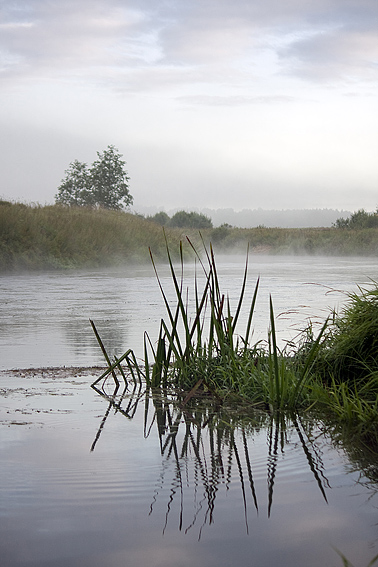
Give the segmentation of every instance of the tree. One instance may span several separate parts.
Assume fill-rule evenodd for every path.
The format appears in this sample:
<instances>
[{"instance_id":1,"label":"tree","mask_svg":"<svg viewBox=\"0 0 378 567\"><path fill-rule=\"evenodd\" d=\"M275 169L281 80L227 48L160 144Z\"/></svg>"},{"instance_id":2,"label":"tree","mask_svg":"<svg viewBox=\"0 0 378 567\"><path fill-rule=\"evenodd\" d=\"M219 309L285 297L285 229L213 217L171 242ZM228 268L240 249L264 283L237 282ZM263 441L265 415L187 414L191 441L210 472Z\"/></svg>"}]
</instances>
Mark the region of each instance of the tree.
<instances>
[{"instance_id":1,"label":"tree","mask_svg":"<svg viewBox=\"0 0 378 567\"><path fill-rule=\"evenodd\" d=\"M166 212L162 211L161 211L150 217L151 220L156 223L162 226L168 225L170 218Z\"/></svg>"},{"instance_id":2,"label":"tree","mask_svg":"<svg viewBox=\"0 0 378 567\"><path fill-rule=\"evenodd\" d=\"M194 228L201 229L212 228L212 222L210 218L201 213L191 212L187 212L182 210L175 213L171 218L168 224L172 227L187 228Z\"/></svg>"},{"instance_id":3,"label":"tree","mask_svg":"<svg viewBox=\"0 0 378 567\"><path fill-rule=\"evenodd\" d=\"M90 171L91 185L91 194L95 205L110 209L119 209L123 206L128 206L133 203L133 199L129 192L128 185L129 177L127 173L124 169L125 163L118 151L114 146L108 146L107 150L97 154L99 159L94 162Z\"/></svg>"},{"instance_id":4,"label":"tree","mask_svg":"<svg viewBox=\"0 0 378 567\"><path fill-rule=\"evenodd\" d=\"M352 214L348 219L341 218L337 219L334 225L337 228L359 229L374 228L378 228L378 210L373 213L367 213L364 209L360 209Z\"/></svg>"},{"instance_id":5,"label":"tree","mask_svg":"<svg viewBox=\"0 0 378 567\"><path fill-rule=\"evenodd\" d=\"M65 172L66 175L58 189L58 193L55 198L58 203L74 206L82 206L87 204L87 192L89 184L89 174L86 163L82 163L75 159L69 166L69 167Z\"/></svg>"},{"instance_id":6,"label":"tree","mask_svg":"<svg viewBox=\"0 0 378 567\"><path fill-rule=\"evenodd\" d=\"M56 202L62 204L70 206L81 206L102 207L108 209L119 210L132 204L133 198L129 192L129 177L124 167L126 162L122 160L122 156L114 146L110 145L102 153L97 152L98 159L92 165L89 170L87 165L76 160L69 165L69 167L65 172L65 177L62 182L55 197Z\"/></svg>"}]
</instances>

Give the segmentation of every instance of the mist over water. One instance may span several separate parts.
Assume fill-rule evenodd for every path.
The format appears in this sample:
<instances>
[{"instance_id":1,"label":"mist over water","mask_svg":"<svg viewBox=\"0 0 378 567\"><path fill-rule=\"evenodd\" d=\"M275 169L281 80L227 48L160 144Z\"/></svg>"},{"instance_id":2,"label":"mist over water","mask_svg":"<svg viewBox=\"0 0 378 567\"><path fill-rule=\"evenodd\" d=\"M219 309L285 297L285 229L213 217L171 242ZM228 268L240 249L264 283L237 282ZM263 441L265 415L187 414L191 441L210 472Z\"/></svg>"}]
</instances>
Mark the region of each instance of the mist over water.
<instances>
[{"instance_id":1,"label":"mist over water","mask_svg":"<svg viewBox=\"0 0 378 567\"><path fill-rule=\"evenodd\" d=\"M0 293L2 300L0 306L0 368L34 368L50 366L89 366L103 363L103 358L88 319L93 319L110 355L121 355L129 348L133 348L137 356L143 356L143 333L147 330L153 342L157 339L160 319L166 316L164 303L152 265L111 269L15 274L1 275L0 280ZM378 275L378 259L372 258L289 257L250 255L248 285L245 300L245 316L240 319L240 334L244 332L249 302L252 297L257 278L261 278L256 310L254 318L252 342L266 339L269 322L269 294L272 295L277 322L277 331L282 345L297 335L306 325L310 317L315 324L323 322L331 309L342 305L346 298L345 292L357 290L357 285L366 285ZM245 255L235 256L217 256L217 263L222 291L230 296L231 305L235 306L239 296L244 273ZM203 280L202 268L189 263L185 268L185 285L188 289L189 302L193 294L195 272L199 281ZM162 284L169 298L174 301L175 295L168 267L162 264L158 269Z\"/></svg>"}]
</instances>

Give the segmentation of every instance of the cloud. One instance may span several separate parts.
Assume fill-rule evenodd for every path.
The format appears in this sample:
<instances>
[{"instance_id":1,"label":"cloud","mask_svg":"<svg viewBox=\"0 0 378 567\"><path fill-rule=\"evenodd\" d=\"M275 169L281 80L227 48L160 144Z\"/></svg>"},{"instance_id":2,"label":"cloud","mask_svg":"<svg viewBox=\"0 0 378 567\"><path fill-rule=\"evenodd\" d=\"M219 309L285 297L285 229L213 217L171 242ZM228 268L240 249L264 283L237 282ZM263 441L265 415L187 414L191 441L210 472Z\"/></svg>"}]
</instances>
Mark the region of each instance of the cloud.
<instances>
[{"instance_id":1,"label":"cloud","mask_svg":"<svg viewBox=\"0 0 378 567\"><path fill-rule=\"evenodd\" d=\"M200 95L196 96L189 96L177 97L177 100L187 105L220 106L235 106L257 104L293 103L297 100L295 97L282 95L262 96L249 97L247 96L221 96Z\"/></svg>"},{"instance_id":2,"label":"cloud","mask_svg":"<svg viewBox=\"0 0 378 567\"><path fill-rule=\"evenodd\" d=\"M291 72L305 78L309 78L313 80L348 79L352 78L370 80L377 77L378 65L378 44L376 31L368 30L363 33L359 30L342 28L334 30L327 30L316 33L310 33L305 37L295 39L287 46L279 51L280 57L289 63Z\"/></svg>"},{"instance_id":3,"label":"cloud","mask_svg":"<svg viewBox=\"0 0 378 567\"><path fill-rule=\"evenodd\" d=\"M121 49L125 46L119 43L122 38L129 40L136 35L135 52L130 49L127 55L128 60L138 59L137 46L142 43L143 23L143 15L135 10L125 9L114 3L80 1L76 2L64 1L57 3L40 1L24 3L30 8L16 13L11 9L0 25L1 34L0 45L1 52L11 54L19 62L7 71L13 74L40 75L53 74L67 70L72 72L87 67L101 68L116 65L118 60L125 57Z\"/></svg>"},{"instance_id":4,"label":"cloud","mask_svg":"<svg viewBox=\"0 0 378 567\"><path fill-rule=\"evenodd\" d=\"M337 80L354 75L368 79L376 72L377 44L373 23L377 17L377 5L375 0L319 0L310 4L299 0L233 1L226 0L176 1L131 0L126 4L120 0L63 0L56 2L26 0L19 4L10 3L2 7L0 30L0 70L2 78L71 76L74 80L83 75L96 81L103 76L109 80L109 85L139 90L167 84L203 83L206 76L207 82L221 83L237 76L240 82L246 70L243 61L249 60L249 73L259 61L262 51L268 49L277 55L280 63L279 72L296 74L305 79L320 79L325 76Z\"/></svg>"}]
</instances>

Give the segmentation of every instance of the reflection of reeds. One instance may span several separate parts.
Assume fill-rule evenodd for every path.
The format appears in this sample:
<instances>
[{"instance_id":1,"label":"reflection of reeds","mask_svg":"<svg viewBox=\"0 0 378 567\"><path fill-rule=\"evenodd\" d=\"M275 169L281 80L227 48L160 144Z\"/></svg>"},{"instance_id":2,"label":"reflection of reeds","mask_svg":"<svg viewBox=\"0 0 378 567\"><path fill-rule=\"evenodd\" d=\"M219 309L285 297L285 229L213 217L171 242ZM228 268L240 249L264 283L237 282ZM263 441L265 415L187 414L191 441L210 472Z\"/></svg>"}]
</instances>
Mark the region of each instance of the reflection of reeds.
<instances>
[{"instance_id":1,"label":"reflection of reeds","mask_svg":"<svg viewBox=\"0 0 378 567\"><path fill-rule=\"evenodd\" d=\"M297 432L300 441L304 452L306 456L310 469L312 473L326 502L328 502L325 491L323 485L324 481L328 487L329 486L328 481L324 475L323 470L322 462L319 454L315 446L314 442L307 437L307 442L304 438L304 434L299 425L301 422L300 418L294 415L293 419L293 423ZM313 454L310 450L310 446L313 450Z\"/></svg>"},{"instance_id":2,"label":"reflection of reeds","mask_svg":"<svg viewBox=\"0 0 378 567\"><path fill-rule=\"evenodd\" d=\"M259 510L257 491L253 473L253 435L266 427L268 445L267 468L268 496L268 516L272 515L273 491L279 459L279 451L283 453L287 439L288 419L278 412L270 416L262 411L242 415L230 407L221 406L212 397L192 396L184 405L182 392L159 387L142 391L134 385L133 390L119 394L109 394L103 389L96 389L109 403L92 446L93 451L112 408L131 420L140 404L144 405L144 435L148 438L155 423L163 464L161 475L154 492L150 513L152 513L166 482L168 463L175 463L172 476L163 529L164 532L178 498L178 528L186 532L200 521L199 538L204 526L213 523L216 501L222 485L228 490L232 482L239 481L246 529L248 534L248 511L251 505L257 514ZM324 473L320 452L314 439L307 435L299 419L295 416L290 420L296 431L310 469L326 502L325 488L329 485ZM194 493L192 519L186 523L186 494L192 484Z\"/></svg>"},{"instance_id":3,"label":"reflection of reeds","mask_svg":"<svg viewBox=\"0 0 378 567\"><path fill-rule=\"evenodd\" d=\"M354 567L352 563L337 549L335 549L336 553L339 555L342 561L343 565L343 567ZM372 567L378 560L378 553L377 555L373 557L373 559L365 566L368 567Z\"/></svg>"}]
</instances>

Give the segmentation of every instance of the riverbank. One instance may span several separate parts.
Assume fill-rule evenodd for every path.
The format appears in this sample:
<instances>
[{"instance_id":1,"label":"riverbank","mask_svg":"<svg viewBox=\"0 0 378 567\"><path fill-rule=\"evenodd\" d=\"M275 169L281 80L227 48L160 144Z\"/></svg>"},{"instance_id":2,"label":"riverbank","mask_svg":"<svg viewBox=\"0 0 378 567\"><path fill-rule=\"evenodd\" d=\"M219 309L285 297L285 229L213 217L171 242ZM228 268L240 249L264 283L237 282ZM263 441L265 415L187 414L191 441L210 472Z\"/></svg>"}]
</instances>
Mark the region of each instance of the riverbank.
<instances>
[{"instance_id":1,"label":"riverbank","mask_svg":"<svg viewBox=\"0 0 378 567\"><path fill-rule=\"evenodd\" d=\"M0 271L58 269L93 267L149 262L149 247L157 261L164 260L166 253L166 238L174 257L179 255L179 242L184 241L184 253L190 253L190 248L185 242L187 234L198 248L200 240L199 230L193 229L165 228L165 236L161 226L141 216L125 212L100 209L73 208L58 206L35 206L16 203L0 202ZM247 229L223 226L201 231L205 244L211 242L218 253L245 253L248 243L253 254L304 254L338 256L358 255L363 256L376 256L378 252L378 229L345 230L333 228L288 229L259 227Z\"/></svg>"},{"instance_id":2,"label":"riverbank","mask_svg":"<svg viewBox=\"0 0 378 567\"><path fill-rule=\"evenodd\" d=\"M157 259L165 255L165 240L161 227L133 214L102 209L92 209L57 206L28 206L21 204L1 203L0 208L0 270L53 269L105 266L129 263L148 262L150 246ZM168 241L173 246L179 239L179 234L171 230L166 232Z\"/></svg>"}]
</instances>

